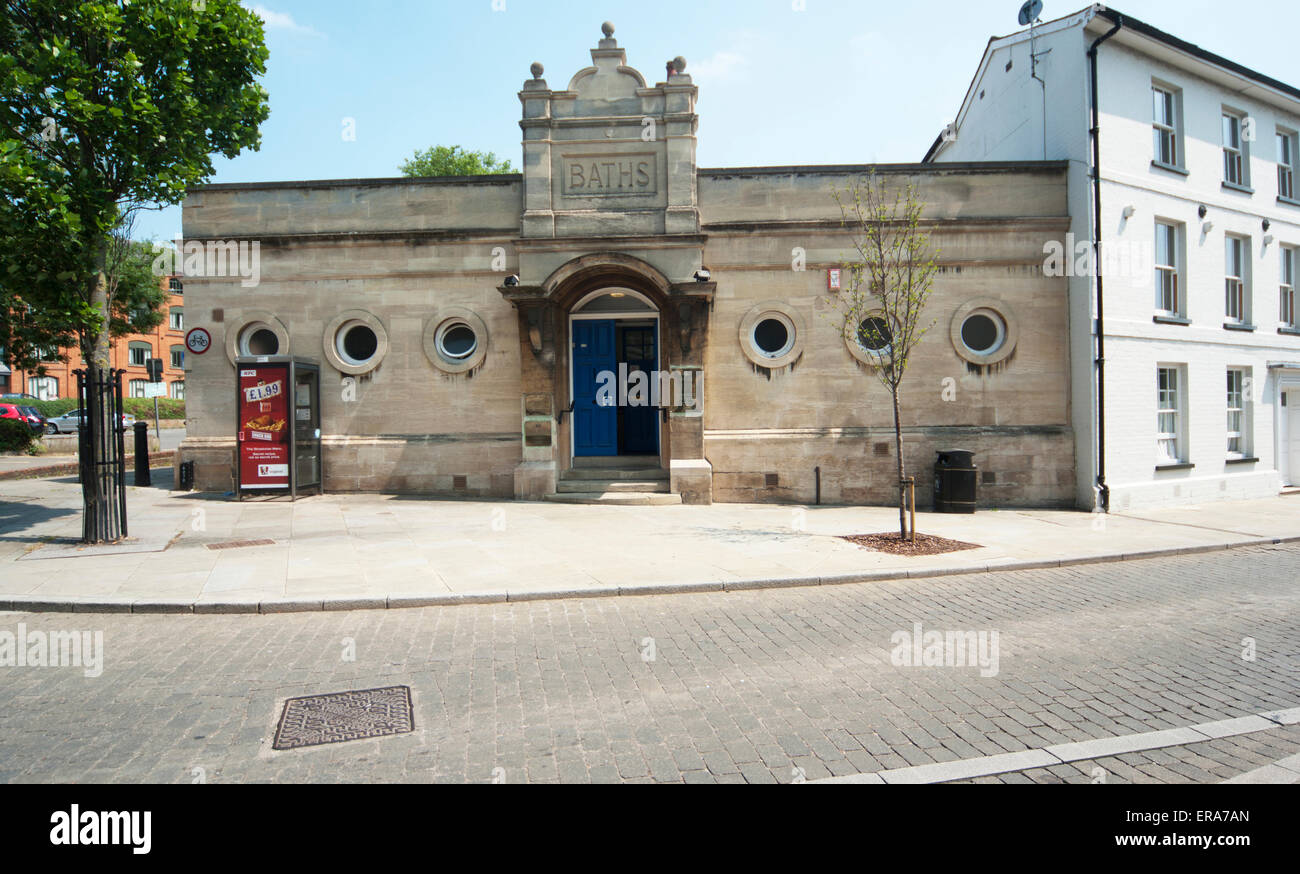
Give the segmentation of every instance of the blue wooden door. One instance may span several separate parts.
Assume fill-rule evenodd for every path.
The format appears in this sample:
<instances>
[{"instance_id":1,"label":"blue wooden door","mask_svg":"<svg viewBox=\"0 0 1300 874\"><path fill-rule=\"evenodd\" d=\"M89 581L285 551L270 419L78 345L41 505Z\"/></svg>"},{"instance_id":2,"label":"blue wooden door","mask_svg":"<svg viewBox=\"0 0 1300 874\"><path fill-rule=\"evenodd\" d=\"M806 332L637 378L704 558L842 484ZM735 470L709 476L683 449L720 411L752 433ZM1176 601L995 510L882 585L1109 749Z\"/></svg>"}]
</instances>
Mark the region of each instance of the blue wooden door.
<instances>
[{"instance_id":1,"label":"blue wooden door","mask_svg":"<svg viewBox=\"0 0 1300 874\"><path fill-rule=\"evenodd\" d=\"M573 402L574 451L576 456L602 456L617 455L617 386L611 396L605 392L604 404L597 402L598 375L605 370L618 376L615 350L615 322L611 320L576 320L572 323L573 349Z\"/></svg>"}]
</instances>

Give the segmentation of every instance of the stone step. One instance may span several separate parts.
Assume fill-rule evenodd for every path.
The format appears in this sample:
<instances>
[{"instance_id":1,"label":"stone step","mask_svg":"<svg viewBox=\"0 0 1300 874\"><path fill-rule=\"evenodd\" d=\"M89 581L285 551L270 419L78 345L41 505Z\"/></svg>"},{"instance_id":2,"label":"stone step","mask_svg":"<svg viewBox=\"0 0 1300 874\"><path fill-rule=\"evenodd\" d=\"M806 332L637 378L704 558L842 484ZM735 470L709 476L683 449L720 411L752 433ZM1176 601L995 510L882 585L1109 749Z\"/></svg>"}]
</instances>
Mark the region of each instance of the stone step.
<instances>
[{"instance_id":1,"label":"stone step","mask_svg":"<svg viewBox=\"0 0 1300 874\"><path fill-rule=\"evenodd\" d=\"M667 481L669 477L668 471L657 468L606 468L572 469L561 475L561 481L596 481L629 480L643 481L662 480Z\"/></svg>"},{"instance_id":2,"label":"stone step","mask_svg":"<svg viewBox=\"0 0 1300 874\"><path fill-rule=\"evenodd\" d=\"M681 503L681 495L674 493L648 492L580 492L576 493L560 493L545 495L543 499L553 502L583 504L616 505L673 505Z\"/></svg>"},{"instance_id":3,"label":"stone step","mask_svg":"<svg viewBox=\"0 0 1300 874\"><path fill-rule=\"evenodd\" d=\"M658 455L650 455L646 456L578 456L573 459L573 469L613 468L618 469L660 469L661 465Z\"/></svg>"},{"instance_id":4,"label":"stone step","mask_svg":"<svg viewBox=\"0 0 1300 874\"><path fill-rule=\"evenodd\" d=\"M669 482L666 476L659 480L588 479L561 479L557 485L557 493L623 492L669 493Z\"/></svg>"}]
</instances>

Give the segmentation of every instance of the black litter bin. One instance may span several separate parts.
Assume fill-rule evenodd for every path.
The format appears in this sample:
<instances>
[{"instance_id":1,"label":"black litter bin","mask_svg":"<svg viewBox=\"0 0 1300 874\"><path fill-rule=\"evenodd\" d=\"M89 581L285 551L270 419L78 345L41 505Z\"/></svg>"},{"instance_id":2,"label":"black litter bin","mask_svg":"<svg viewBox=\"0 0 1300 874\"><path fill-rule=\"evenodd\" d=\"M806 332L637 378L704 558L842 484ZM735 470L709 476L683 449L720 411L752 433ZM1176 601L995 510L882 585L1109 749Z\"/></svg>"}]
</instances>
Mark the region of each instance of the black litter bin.
<instances>
[{"instance_id":1,"label":"black litter bin","mask_svg":"<svg viewBox=\"0 0 1300 874\"><path fill-rule=\"evenodd\" d=\"M180 464L179 490L184 491L189 491L193 489L194 479L194 461L187 461Z\"/></svg>"},{"instance_id":2,"label":"black litter bin","mask_svg":"<svg viewBox=\"0 0 1300 874\"><path fill-rule=\"evenodd\" d=\"M973 452L965 450L938 451L935 466L934 511L942 513L975 513L977 498L977 470L973 460Z\"/></svg>"}]
</instances>

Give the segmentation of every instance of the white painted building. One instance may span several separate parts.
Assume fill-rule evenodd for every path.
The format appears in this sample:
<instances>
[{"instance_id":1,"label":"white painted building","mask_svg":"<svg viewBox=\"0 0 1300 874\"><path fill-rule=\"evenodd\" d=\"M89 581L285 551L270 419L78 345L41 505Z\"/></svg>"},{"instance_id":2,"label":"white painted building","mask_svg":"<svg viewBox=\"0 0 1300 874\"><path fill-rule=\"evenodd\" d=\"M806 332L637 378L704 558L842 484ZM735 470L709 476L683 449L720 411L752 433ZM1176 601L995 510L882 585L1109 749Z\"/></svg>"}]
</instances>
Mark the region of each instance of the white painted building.
<instances>
[{"instance_id":1,"label":"white painted building","mask_svg":"<svg viewBox=\"0 0 1300 874\"><path fill-rule=\"evenodd\" d=\"M1274 495L1285 485L1300 486L1300 333L1294 287L1300 268L1300 168L1297 161L1300 91L1106 7L1098 6L990 41L955 121L931 147L926 162L1068 159L1072 233L1084 255L1069 265L1072 395L1079 507L1124 509ZM1088 252L1097 226L1093 166L1099 165L1101 270L1093 270ZM1099 141L1095 161L1092 124L1094 89L1090 50L1094 47Z\"/></svg>"}]
</instances>

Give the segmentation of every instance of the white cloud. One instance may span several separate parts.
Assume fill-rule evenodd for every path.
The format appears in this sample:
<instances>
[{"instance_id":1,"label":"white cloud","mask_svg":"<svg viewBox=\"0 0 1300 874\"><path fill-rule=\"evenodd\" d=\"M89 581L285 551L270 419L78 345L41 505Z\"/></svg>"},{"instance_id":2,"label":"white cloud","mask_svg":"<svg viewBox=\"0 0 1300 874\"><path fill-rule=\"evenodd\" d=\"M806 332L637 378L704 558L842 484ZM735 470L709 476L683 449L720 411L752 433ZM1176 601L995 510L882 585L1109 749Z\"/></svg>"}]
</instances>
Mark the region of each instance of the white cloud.
<instances>
[{"instance_id":1,"label":"white cloud","mask_svg":"<svg viewBox=\"0 0 1300 874\"><path fill-rule=\"evenodd\" d=\"M280 30L323 38L324 35L310 26L297 24L290 14L277 12L268 9L260 4L252 5L245 3L245 7L262 19L266 30Z\"/></svg>"}]
</instances>

